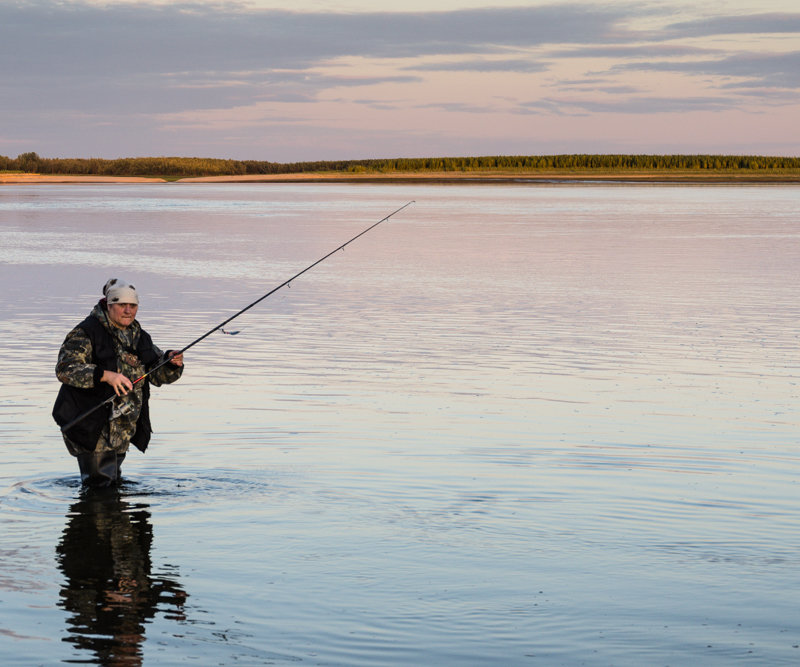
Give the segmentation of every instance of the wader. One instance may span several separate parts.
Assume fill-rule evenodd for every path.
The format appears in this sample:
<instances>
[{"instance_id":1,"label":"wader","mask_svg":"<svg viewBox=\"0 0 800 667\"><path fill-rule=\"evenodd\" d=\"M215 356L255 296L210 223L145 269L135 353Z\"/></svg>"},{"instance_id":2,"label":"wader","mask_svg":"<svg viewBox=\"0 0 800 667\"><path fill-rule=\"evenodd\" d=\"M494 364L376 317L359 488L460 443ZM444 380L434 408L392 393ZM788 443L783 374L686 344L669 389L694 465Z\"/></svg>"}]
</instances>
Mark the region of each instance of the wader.
<instances>
[{"instance_id":1,"label":"wader","mask_svg":"<svg viewBox=\"0 0 800 667\"><path fill-rule=\"evenodd\" d=\"M126 453L118 453L112 450L81 453L77 457L82 483L87 486L94 488L103 488L116 485L121 482L121 466L125 458Z\"/></svg>"}]
</instances>

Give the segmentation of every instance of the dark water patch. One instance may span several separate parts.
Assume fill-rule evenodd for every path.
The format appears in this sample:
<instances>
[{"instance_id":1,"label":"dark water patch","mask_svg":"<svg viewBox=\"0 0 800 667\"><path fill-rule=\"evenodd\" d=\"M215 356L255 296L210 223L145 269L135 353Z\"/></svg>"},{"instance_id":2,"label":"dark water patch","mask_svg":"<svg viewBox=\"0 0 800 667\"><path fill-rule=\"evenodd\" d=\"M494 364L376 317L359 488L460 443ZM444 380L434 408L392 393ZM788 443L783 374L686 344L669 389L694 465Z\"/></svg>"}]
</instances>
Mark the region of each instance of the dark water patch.
<instances>
[{"instance_id":1,"label":"dark water patch","mask_svg":"<svg viewBox=\"0 0 800 667\"><path fill-rule=\"evenodd\" d=\"M160 515L167 513L188 511L199 506L225 507L232 503L238 503L244 500L256 504L263 502L266 498L280 496L288 490L267 472L242 469L194 469L178 468L174 472L150 471L142 475L126 477L119 489L120 496L128 502L146 502L157 508Z\"/></svg>"},{"instance_id":2,"label":"dark water patch","mask_svg":"<svg viewBox=\"0 0 800 667\"><path fill-rule=\"evenodd\" d=\"M652 545L653 549L681 563L699 562L729 565L739 569L743 567L749 569L758 569L766 567L776 567L790 569L797 568L800 563L800 557L794 549L783 547L779 544L765 543L760 540L744 540L724 542L717 542L698 539L690 542Z\"/></svg>"},{"instance_id":3,"label":"dark water patch","mask_svg":"<svg viewBox=\"0 0 800 667\"><path fill-rule=\"evenodd\" d=\"M179 623L186 618L187 593L181 584L177 568L166 566L154 567L151 551L153 535L149 505L143 502L130 503L118 489L84 492L81 498L70 506L66 525L56 548L56 563L63 576L58 606L66 612L66 634L63 639L85 658L81 660L98 664L141 664L146 627L158 613L167 619Z\"/></svg>"},{"instance_id":4,"label":"dark water patch","mask_svg":"<svg viewBox=\"0 0 800 667\"><path fill-rule=\"evenodd\" d=\"M63 517L65 508L71 503L108 498L113 498L125 503L125 508L134 509L141 505L154 505L161 512L187 511L196 506L212 503L222 506L245 499L258 503L268 496L277 496L288 491L279 476L262 471L227 469L192 469L181 468L168 472L148 472L142 475L125 475L119 485L108 489L95 490L82 486L78 475L52 478L34 478L13 482L0 497L0 505L5 511L4 522L29 524L37 514L53 518Z\"/></svg>"}]
</instances>

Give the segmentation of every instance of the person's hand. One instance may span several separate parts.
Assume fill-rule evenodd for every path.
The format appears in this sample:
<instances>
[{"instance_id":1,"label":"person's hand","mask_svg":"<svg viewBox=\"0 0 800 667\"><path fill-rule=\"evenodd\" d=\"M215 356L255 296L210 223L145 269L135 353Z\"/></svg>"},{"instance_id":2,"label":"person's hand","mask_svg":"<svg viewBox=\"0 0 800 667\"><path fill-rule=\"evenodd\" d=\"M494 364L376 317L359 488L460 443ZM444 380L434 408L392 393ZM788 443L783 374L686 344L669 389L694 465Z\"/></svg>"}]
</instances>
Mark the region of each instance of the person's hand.
<instances>
[{"instance_id":1,"label":"person's hand","mask_svg":"<svg viewBox=\"0 0 800 667\"><path fill-rule=\"evenodd\" d=\"M101 381L110 385L118 396L126 395L133 387L132 381L122 374L107 370L105 370L101 379Z\"/></svg>"},{"instance_id":2,"label":"person's hand","mask_svg":"<svg viewBox=\"0 0 800 667\"><path fill-rule=\"evenodd\" d=\"M170 351L166 354L168 354L170 363L176 366L181 367L183 366L183 354L174 351Z\"/></svg>"}]
</instances>

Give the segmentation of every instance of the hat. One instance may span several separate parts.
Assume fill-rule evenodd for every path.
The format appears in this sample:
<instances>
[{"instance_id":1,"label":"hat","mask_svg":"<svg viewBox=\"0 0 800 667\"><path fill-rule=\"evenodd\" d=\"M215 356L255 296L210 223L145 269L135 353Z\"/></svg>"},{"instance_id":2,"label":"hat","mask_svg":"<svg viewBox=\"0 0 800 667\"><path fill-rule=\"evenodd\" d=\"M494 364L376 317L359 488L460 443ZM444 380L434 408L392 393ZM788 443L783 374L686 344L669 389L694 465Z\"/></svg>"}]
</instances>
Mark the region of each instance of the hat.
<instances>
[{"instance_id":1,"label":"hat","mask_svg":"<svg viewBox=\"0 0 800 667\"><path fill-rule=\"evenodd\" d=\"M118 303L139 304L138 295L134 286L129 284L122 280L116 278L112 278L103 286L103 293L105 296L108 304Z\"/></svg>"}]
</instances>

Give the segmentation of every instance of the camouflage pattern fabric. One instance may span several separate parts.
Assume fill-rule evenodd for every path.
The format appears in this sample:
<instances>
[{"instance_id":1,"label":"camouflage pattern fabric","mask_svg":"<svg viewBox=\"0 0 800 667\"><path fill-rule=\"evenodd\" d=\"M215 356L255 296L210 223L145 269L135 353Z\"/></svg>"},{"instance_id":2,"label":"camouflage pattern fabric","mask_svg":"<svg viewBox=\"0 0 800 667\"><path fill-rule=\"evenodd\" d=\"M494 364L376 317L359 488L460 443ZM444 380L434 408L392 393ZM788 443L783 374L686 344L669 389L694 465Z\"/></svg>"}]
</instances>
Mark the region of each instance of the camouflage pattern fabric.
<instances>
[{"instance_id":1,"label":"camouflage pattern fabric","mask_svg":"<svg viewBox=\"0 0 800 667\"><path fill-rule=\"evenodd\" d=\"M142 383L138 383L128 394L114 399L109 423L105 426L97 443L95 451L114 451L120 454L126 453L135 432L142 404ZM90 388L95 386L94 381L96 365L92 363L92 348L90 339L81 328L77 327L68 333L60 349L56 369L56 376L61 382L80 388ZM126 330L114 327L109 321L104 311L98 303L91 312L111 334L117 354L117 370L132 381L145 374L145 368L136 355L127 351L136 349L142 327L136 319ZM146 378L152 385L157 386L174 382L181 377L184 368L166 364ZM68 450L74 456L86 451L88 445L72 442L64 435L64 440ZM164 353L154 345L153 349L161 357Z\"/></svg>"}]
</instances>

